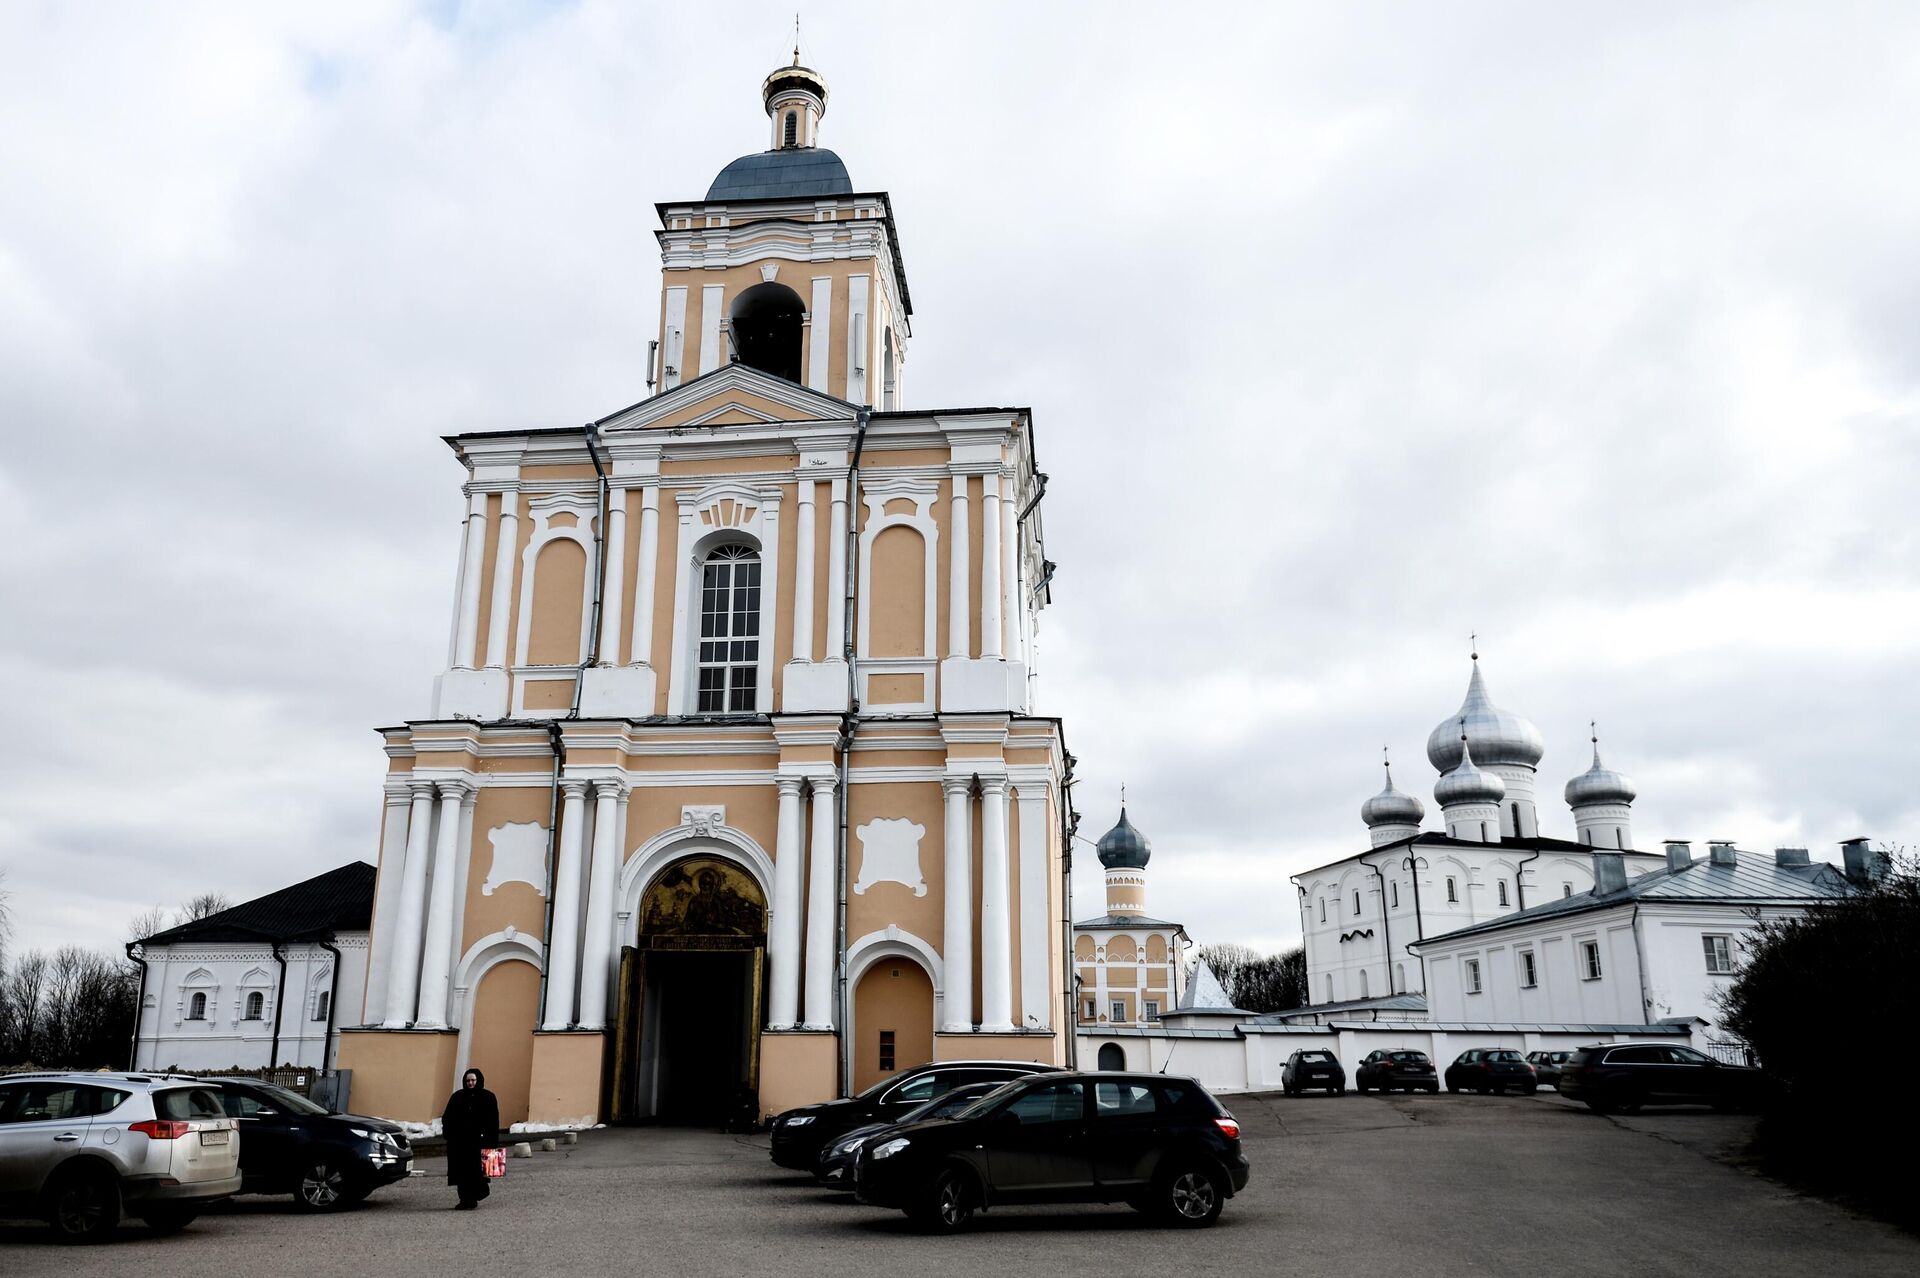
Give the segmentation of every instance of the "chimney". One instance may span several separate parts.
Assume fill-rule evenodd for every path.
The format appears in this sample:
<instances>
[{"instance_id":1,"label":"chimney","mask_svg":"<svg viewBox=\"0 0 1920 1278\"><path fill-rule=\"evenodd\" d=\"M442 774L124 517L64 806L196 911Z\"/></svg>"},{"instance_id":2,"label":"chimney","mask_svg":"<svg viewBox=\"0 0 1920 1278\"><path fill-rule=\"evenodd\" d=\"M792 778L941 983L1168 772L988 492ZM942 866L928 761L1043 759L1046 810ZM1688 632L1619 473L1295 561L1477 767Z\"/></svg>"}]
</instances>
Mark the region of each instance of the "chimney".
<instances>
[{"instance_id":1,"label":"chimney","mask_svg":"<svg viewBox=\"0 0 1920 1278\"><path fill-rule=\"evenodd\" d=\"M1776 866L1783 868L1798 867L1810 865L1810 854L1807 848L1780 847L1775 850Z\"/></svg>"},{"instance_id":2,"label":"chimney","mask_svg":"<svg viewBox=\"0 0 1920 1278\"><path fill-rule=\"evenodd\" d=\"M1595 886L1594 891L1596 895L1605 895L1623 890L1627 882L1623 854L1619 852L1595 852L1592 857Z\"/></svg>"},{"instance_id":3,"label":"chimney","mask_svg":"<svg viewBox=\"0 0 1920 1278\"><path fill-rule=\"evenodd\" d=\"M1688 869L1693 863L1689 842L1681 840L1666 840L1665 846L1668 869L1674 873Z\"/></svg>"},{"instance_id":4,"label":"chimney","mask_svg":"<svg viewBox=\"0 0 1920 1278\"><path fill-rule=\"evenodd\" d=\"M1715 866L1733 867L1739 865L1733 841L1710 841L1709 863Z\"/></svg>"},{"instance_id":5,"label":"chimney","mask_svg":"<svg viewBox=\"0 0 1920 1278\"><path fill-rule=\"evenodd\" d=\"M1865 887L1880 877L1881 859L1870 849L1866 838L1856 838L1842 842L1843 862L1843 872L1848 880L1859 887Z\"/></svg>"}]
</instances>

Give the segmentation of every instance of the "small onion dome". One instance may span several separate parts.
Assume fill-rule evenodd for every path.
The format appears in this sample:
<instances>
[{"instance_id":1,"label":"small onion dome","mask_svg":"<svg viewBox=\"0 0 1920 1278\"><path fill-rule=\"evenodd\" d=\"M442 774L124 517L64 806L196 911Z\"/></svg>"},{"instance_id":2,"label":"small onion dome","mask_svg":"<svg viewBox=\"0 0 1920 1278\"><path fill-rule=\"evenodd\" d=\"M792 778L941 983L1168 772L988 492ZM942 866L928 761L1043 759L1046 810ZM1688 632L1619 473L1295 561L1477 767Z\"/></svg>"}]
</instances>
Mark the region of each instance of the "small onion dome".
<instances>
[{"instance_id":1,"label":"small onion dome","mask_svg":"<svg viewBox=\"0 0 1920 1278\"><path fill-rule=\"evenodd\" d=\"M1498 804L1505 796L1505 783L1498 775L1485 772L1475 765L1468 743L1462 740L1459 765L1436 781L1434 792L1436 800L1445 808L1463 804L1484 803Z\"/></svg>"},{"instance_id":2,"label":"small onion dome","mask_svg":"<svg viewBox=\"0 0 1920 1278\"><path fill-rule=\"evenodd\" d=\"M798 49L792 65L780 67L768 75L763 82L762 90L763 102L770 113L775 98L785 91L794 90L809 93L819 99L823 112L828 98L828 87L824 76L812 69L798 64Z\"/></svg>"},{"instance_id":3,"label":"small onion dome","mask_svg":"<svg viewBox=\"0 0 1920 1278\"><path fill-rule=\"evenodd\" d=\"M1151 846L1147 838L1129 823L1123 806L1118 823L1097 842L1097 854L1103 866L1109 869L1122 868L1145 869L1151 855Z\"/></svg>"},{"instance_id":4,"label":"small onion dome","mask_svg":"<svg viewBox=\"0 0 1920 1278\"><path fill-rule=\"evenodd\" d=\"M1418 825L1423 821L1425 813L1424 806L1417 797L1400 792L1393 784L1389 765L1386 772L1386 787L1363 804L1361 814L1364 823L1370 829L1385 825Z\"/></svg>"},{"instance_id":5,"label":"small onion dome","mask_svg":"<svg viewBox=\"0 0 1920 1278\"><path fill-rule=\"evenodd\" d=\"M1531 721L1495 706L1488 695L1475 654L1467 696L1458 712L1434 728L1427 743L1427 755L1433 767L1442 774L1452 771L1462 759L1462 728L1482 764L1536 767L1545 754L1545 742Z\"/></svg>"},{"instance_id":6,"label":"small onion dome","mask_svg":"<svg viewBox=\"0 0 1920 1278\"><path fill-rule=\"evenodd\" d=\"M1629 777L1604 767L1598 749L1596 736L1593 740L1593 763L1588 771L1570 780L1564 790L1565 801L1573 808L1601 804L1631 804L1637 796L1637 789Z\"/></svg>"}]
</instances>

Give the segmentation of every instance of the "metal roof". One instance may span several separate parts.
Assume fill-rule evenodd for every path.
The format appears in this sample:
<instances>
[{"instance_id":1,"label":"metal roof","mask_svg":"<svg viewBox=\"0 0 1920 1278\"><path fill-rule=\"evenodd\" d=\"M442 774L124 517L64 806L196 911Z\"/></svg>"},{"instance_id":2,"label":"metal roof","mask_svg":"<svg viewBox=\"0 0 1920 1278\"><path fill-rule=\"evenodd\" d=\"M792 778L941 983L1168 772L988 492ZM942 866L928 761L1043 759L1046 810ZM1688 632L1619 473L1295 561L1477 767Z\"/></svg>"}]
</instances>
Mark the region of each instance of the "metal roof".
<instances>
[{"instance_id":1,"label":"metal roof","mask_svg":"<svg viewBox=\"0 0 1920 1278\"><path fill-rule=\"evenodd\" d=\"M1825 862L1780 866L1771 855L1735 851L1735 864L1723 865L1701 858L1680 869L1662 868L1629 879L1625 887L1605 893L1594 890L1551 901L1492 920L1411 943L1410 948L1416 952L1437 942L1635 902L1753 905L1780 902L1807 903L1849 896L1855 891L1838 870Z\"/></svg>"},{"instance_id":2,"label":"metal roof","mask_svg":"<svg viewBox=\"0 0 1920 1278\"><path fill-rule=\"evenodd\" d=\"M1119 929L1164 928L1180 930L1183 925L1142 915L1118 915L1108 914L1074 924L1075 929Z\"/></svg>"},{"instance_id":3,"label":"metal roof","mask_svg":"<svg viewBox=\"0 0 1920 1278\"><path fill-rule=\"evenodd\" d=\"M361 931L370 928L376 872L374 865L355 861L289 887L141 939L142 945L162 945L186 942L258 942L266 940L324 939L340 931Z\"/></svg>"},{"instance_id":4,"label":"metal roof","mask_svg":"<svg viewBox=\"0 0 1920 1278\"><path fill-rule=\"evenodd\" d=\"M1351 861L1363 861L1377 854L1393 852L1410 846L1448 848L1485 852L1497 852L1514 850L1571 853L1589 855L1600 849L1584 843L1549 837L1506 837L1490 842L1457 839L1440 832L1423 831L1414 835L1360 851L1291 875L1294 881ZM1623 849L1624 856L1664 860L1662 853L1638 849Z\"/></svg>"},{"instance_id":5,"label":"metal roof","mask_svg":"<svg viewBox=\"0 0 1920 1278\"><path fill-rule=\"evenodd\" d=\"M742 156L726 166L715 179L705 196L707 202L804 198L853 194L853 187L844 163L832 150L817 148L785 148Z\"/></svg>"},{"instance_id":6,"label":"metal roof","mask_svg":"<svg viewBox=\"0 0 1920 1278\"><path fill-rule=\"evenodd\" d=\"M1257 1019L1263 1022L1272 1022L1308 1016L1317 1016L1356 1011L1379 1010L1426 1011L1429 1007L1423 994L1403 993L1389 996L1315 1005L1309 1005L1263 1014Z\"/></svg>"}]
</instances>

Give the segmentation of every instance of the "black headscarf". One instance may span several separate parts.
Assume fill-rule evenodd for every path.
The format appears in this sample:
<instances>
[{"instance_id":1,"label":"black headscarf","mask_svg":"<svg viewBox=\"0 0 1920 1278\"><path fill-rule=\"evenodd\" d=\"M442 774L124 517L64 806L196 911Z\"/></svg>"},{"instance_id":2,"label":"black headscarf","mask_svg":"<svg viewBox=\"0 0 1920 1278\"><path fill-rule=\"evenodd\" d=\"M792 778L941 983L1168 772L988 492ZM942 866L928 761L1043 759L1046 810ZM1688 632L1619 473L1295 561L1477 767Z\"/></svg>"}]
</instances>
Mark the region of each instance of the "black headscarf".
<instances>
[{"instance_id":1,"label":"black headscarf","mask_svg":"<svg viewBox=\"0 0 1920 1278\"><path fill-rule=\"evenodd\" d=\"M478 1068L471 1068L462 1075L462 1084L451 1096L443 1113L442 1128L450 1153L499 1144L499 1117L497 1099L484 1085L484 1074ZM475 1079L475 1087L465 1087L465 1080L469 1075Z\"/></svg>"}]
</instances>

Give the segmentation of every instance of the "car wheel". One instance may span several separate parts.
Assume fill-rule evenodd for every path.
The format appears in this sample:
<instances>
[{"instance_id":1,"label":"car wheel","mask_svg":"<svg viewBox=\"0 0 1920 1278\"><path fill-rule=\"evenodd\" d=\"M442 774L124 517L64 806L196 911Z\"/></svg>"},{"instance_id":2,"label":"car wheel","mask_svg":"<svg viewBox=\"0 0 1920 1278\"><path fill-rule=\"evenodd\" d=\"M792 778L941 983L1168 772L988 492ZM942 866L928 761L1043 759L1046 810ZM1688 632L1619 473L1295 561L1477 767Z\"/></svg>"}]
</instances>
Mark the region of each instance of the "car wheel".
<instances>
[{"instance_id":1,"label":"car wheel","mask_svg":"<svg viewBox=\"0 0 1920 1278\"><path fill-rule=\"evenodd\" d=\"M974 1208L974 1197L971 1186L964 1175L948 1168L936 1176L923 1204L909 1213L914 1223L927 1232L948 1234L960 1232L970 1223Z\"/></svg>"},{"instance_id":2,"label":"car wheel","mask_svg":"<svg viewBox=\"0 0 1920 1278\"><path fill-rule=\"evenodd\" d=\"M161 1235L175 1234L183 1230L200 1215L198 1208L166 1207L155 1206L141 1211L140 1218L153 1233Z\"/></svg>"},{"instance_id":3,"label":"car wheel","mask_svg":"<svg viewBox=\"0 0 1920 1278\"><path fill-rule=\"evenodd\" d=\"M322 1159L306 1165L296 1185L294 1195L297 1205L305 1210L317 1212L334 1211L353 1202L352 1188L344 1171L330 1161Z\"/></svg>"},{"instance_id":4,"label":"car wheel","mask_svg":"<svg viewBox=\"0 0 1920 1278\"><path fill-rule=\"evenodd\" d=\"M1194 1228L1210 1226L1218 1219L1224 1202L1224 1196L1215 1175L1200 1165L1179 1166L1162 1179L1159 1197L1163 1219L1177 1227Z\"/></svg>"},{"instance_id":5,"label":"car wheel","mask_svg":"<svg viewBox=\"0 0 1920 1278\"><path fill-rule=\"evenodd\" d=\"M47 1198L47 1218L59 1240L71 1243L95 1243L111 1237L118 1227L123 1212L118 1180L110 1171L98 1168L80 1168L68 1173L55 1183Z\"/></svg>"}]
</instances>

